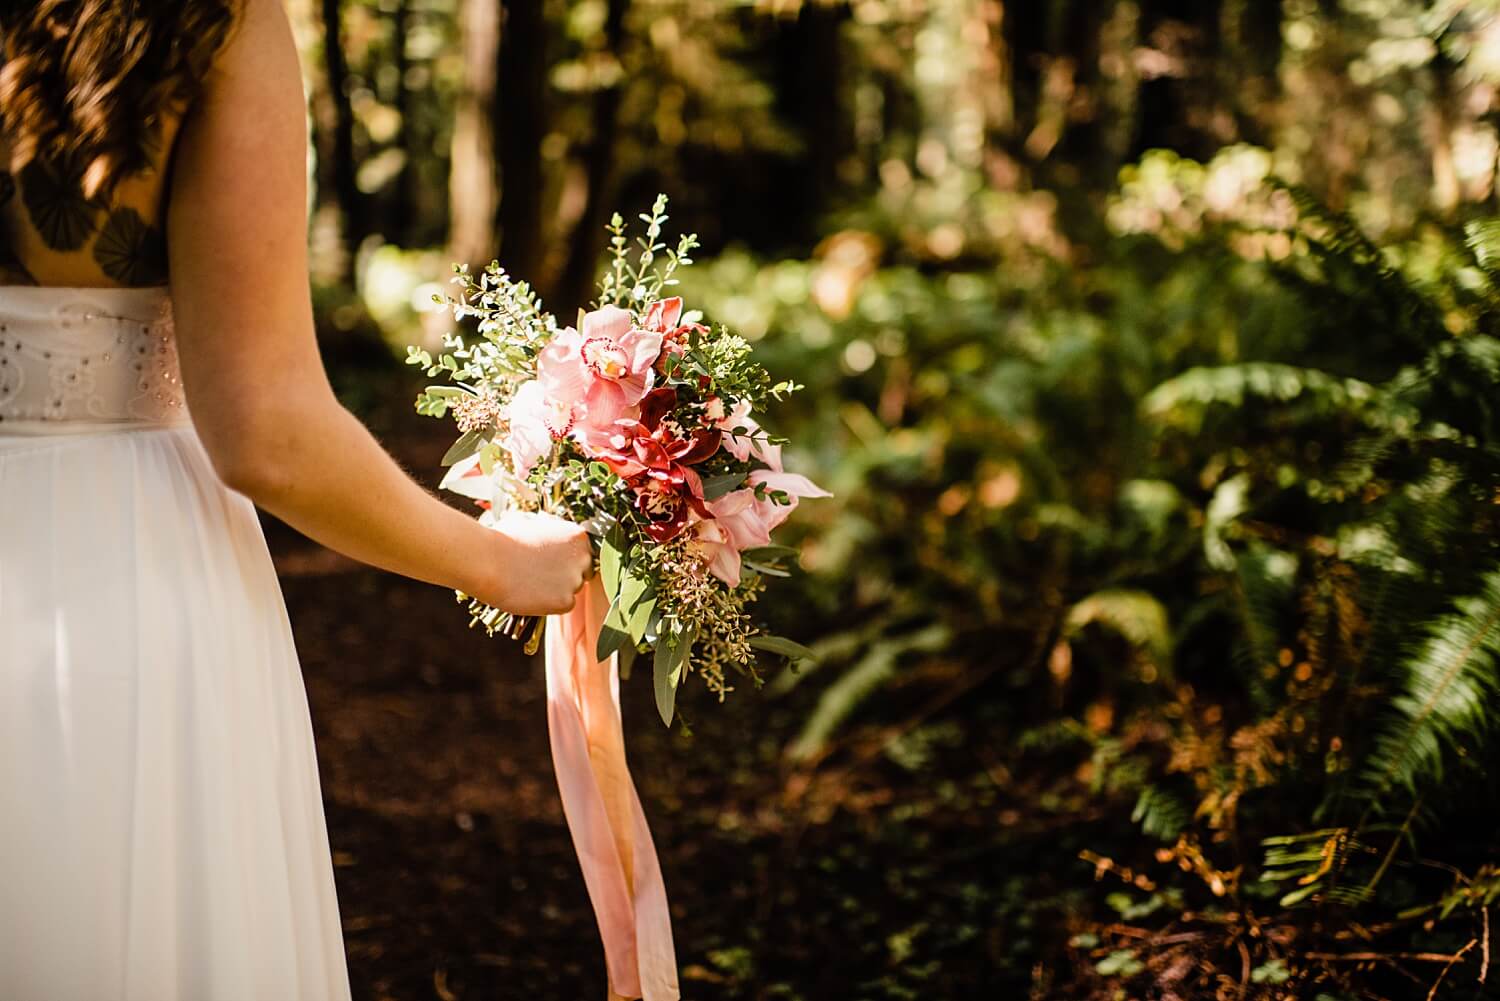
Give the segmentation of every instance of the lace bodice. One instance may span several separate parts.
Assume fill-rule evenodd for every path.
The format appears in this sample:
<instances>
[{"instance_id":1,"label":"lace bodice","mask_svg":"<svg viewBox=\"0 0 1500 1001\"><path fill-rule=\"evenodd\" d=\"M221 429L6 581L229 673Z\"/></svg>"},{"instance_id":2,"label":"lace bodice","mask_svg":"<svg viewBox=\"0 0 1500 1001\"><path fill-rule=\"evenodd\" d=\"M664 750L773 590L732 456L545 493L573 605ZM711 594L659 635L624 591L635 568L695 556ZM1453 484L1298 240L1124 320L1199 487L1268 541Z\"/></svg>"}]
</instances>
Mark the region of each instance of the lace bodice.
<instances>
[{"instance_id":1,"label":"lace bodice","mask_svg":"<svg viewBox=\"0 0 1500 1001\"><path fill-rule=\"evenodd\" d=\"M85 429L180 423L187 420L173 329L171 302L165 287L100 289L0 286L0 434L65 432Z\"/></svg>"}]
</instances>

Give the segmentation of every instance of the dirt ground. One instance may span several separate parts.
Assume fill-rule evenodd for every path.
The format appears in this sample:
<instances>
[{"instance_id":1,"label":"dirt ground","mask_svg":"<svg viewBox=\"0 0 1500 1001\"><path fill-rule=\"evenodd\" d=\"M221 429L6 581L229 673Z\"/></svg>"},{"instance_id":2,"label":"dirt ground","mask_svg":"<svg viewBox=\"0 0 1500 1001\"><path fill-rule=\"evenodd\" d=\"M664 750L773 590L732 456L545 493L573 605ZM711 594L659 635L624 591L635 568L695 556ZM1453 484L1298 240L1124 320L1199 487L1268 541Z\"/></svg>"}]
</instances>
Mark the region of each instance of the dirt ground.
<instances>
[{"instance_id":1,"label":"dirt ground","mask_svg":"<svg viewBox=\"0 0 1500 1001\"><path fill-rule=\"evenodd\" d=\"M1006 786L1000 700L974 698L933 713L910 733L879 754L834 754L816 769L791 769L782 753L817 693L811 683L778 700L744 689L720 707L699 685L679 701L692 735L660 725L645 676L623 684L628 752L662 861L672 907L684 999L932 999L1025 996L1029 962L1050 932L1036 922L1048 909L1049 870L1076 864L1073 824L1023 821ZM513 643L472 631L450 593L355 566L271 522L268 529L304 666L314 723L354 994L357 999L603 999L603 953L559 803L548 751L542 669ZM891 694L890 717L950 685L969 665L937 663ZM395 450L412 469L432 469L443 449L440 427L394 437Z\"/></svg>"}]
</instances>

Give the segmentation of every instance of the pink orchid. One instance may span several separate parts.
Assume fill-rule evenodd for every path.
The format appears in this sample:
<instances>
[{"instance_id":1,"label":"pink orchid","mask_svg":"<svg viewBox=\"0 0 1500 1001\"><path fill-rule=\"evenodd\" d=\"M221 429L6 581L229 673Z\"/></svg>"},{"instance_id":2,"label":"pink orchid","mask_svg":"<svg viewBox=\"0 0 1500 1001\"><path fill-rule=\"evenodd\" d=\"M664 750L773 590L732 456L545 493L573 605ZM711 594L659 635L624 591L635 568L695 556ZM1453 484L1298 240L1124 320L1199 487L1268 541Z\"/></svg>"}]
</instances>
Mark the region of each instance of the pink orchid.
<instances>
[{"instance_id":1,"label":"pink orchid","mask_svg":"<svg viewBox=\"0 0 1500 1001\"><path fill-rule=\"evenodd\" d=\"M491 506L495 492L495 485L493 480L483 474L479 457L477 453L450 466L439 485L440 489L446 490L474 500L483 508Z\"/></svg>"},{"instance_id":2,"label":"pink orchid","mask_svg":"<svg viewBox=\"0 0 1500 1001\"><path fill-rule=\"evenodd\" d=\"M768 492L785 494L789 499L789 503L778 503L768 497L756 501L757 505L770 506L761 516L768 532L773 531L788 519L797 506L799 499L826 498L834 496L799 474L783 472L779 468L779 447L776 469L755 471L749 475L748 482L752 489L758 486L764 486Z\"/></svg>"},{"instance_id":3,"label":"pink orchid","mask_svg":"<svg viewBox=\"0 0 1500 1001\"><path fill-rule=\"evenodd\" d=\"M655 382L653 366L661 352L663 335L659 332L634 328L628 311L609 304L584 316L581 333L570 327L557 334L543 351L538 359L538 376L554 404L576 410L578 423L586 430L605 430L639 402Z\"/></svg>"},{"instance_id":4,"label":"pink orchid","mask_svg":"<svg viewBox=\"0 0 1500 1001\"><path fill-rule=\"evenodd\" d=\"M681 297L671 297L652 303L648 309L644 321L644 329L663 335L662 356L674 355L679 356L685 353L687 336L694 331L707 333L709 328L697 323L682 324L683 304Z\"/></svg>"},{"instance_id":5,"label":"pink orchid","mask_svg":"<svg viewBox=\"0 0 1500 1001\"><path fill-rule=\"evenodd\" d=\"M690 550L707 565L709 571L730 587L739 586L742 568L740 553L717 518L695 522L693 526L693 535L689 545Z\"/></svg>"},{"instance_id":6,"label":"pink orchid","mask_svg":"<svg viewBox=\"0 0 1500 1001\"><path fill-rule=\"evenodd\" d=\"M771 533L785 521L795 509L800 498L828 497L832 496L801 475L762 469L749 475L749 488L734 491L706 504L714 519L695 523L693 547L713 574L730 586L738 586L741 574L741 552L771 544ZM790 503L779 503L769 497L758 497L755 487L763 484L768 491L783 493L790 499Z\"/></svg>"},{"instance_id":7,"label":"pink orchid","mask_svg":"<svg viewBox=\"0 0 1500 1001\"><path fill-rule=\"evenodd\" d=\"M758 501L753 489L740 489L706 504L716 523L721 526L729 541L739 551L771 544L771 526L767 522L767 507L776 506L767 501Z\"/></svg>"},{"instance_id":8,"label":"pink orchid","mask_svg":"<svg viewBox=\"0 0 1500 1001\"><path fill-rule=\"evenodd\" d=\"M781 446L770 442L758 423L750 416L751 406L748 400L741 400L736 402L728 414L716 422L716 426L725 432L723 443L724 448L741 461L749 461L752 455L773 470L781 471Z\"/></svg>"},{"instance_id":9,"label":"pink orchid","mask_svg":"<svg viewBox=\"0 0 1500 1001\"><path fill-rule=\"evenodd\" d=\"M533 379L521 385L506 407L505 415L510 428L504 442L513 459L518 475L526 476L538 461L550 453L556 440L566 437L572 430L583 410L582 404L562 400L550 395L540 380Z\"/></svg>"}]
</instances>

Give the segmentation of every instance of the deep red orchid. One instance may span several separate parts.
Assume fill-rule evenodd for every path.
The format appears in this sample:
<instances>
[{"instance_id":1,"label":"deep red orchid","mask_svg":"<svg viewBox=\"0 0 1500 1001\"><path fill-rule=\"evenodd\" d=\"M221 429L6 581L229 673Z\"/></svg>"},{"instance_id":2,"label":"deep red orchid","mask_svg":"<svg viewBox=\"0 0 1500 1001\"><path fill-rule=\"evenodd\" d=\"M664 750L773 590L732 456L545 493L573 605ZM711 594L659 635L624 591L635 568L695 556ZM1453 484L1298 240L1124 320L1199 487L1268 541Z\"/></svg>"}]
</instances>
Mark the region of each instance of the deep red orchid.
<instances>
[{"instance_id":1,"label":"deep red orchid","mask_svg":"<svg viewBox=\"0 0 1500 1001\"><path fill-rule=\"evenodd\" d=\"M684 436L684 430L666 418L676 403L676 392L669 387L651 391L641 400L639 419L619 419L606 431L590 435L587 443L592 454L605 463L632 488L636 508L648 519L647 531L656 542L666 542L677 536L686 524L691 510L704 518L713 517L703 502L701 479L690 467L712 456L720 446L722 434L718 429L698 429Z\"/></svg>"}]
</instances>

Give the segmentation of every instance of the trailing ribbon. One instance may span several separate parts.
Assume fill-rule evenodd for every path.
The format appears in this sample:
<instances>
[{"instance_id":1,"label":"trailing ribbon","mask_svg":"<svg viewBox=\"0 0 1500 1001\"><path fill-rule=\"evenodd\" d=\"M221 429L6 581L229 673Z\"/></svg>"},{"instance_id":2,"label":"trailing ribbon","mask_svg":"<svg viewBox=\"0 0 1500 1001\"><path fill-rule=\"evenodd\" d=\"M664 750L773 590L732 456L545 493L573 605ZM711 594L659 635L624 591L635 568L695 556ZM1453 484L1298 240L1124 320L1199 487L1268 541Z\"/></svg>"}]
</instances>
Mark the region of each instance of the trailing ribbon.
<instances>
[{"instance_id":1,"label":"trailing ribbon","mask_svg":"<svg viewBox=\"0 0 1500 1001\"><path fill-rule=\"evenodd\" d=\"M611 1000L680 1001L677 970L665 888L651 834L626 762L620 709L617 657L601 662L595 658L596 642L609 608L598 577L587 582L570 614L551 618L546 631L545 652L550 743L564 810L603 941Z\"/></svg>"}]
</instances>

